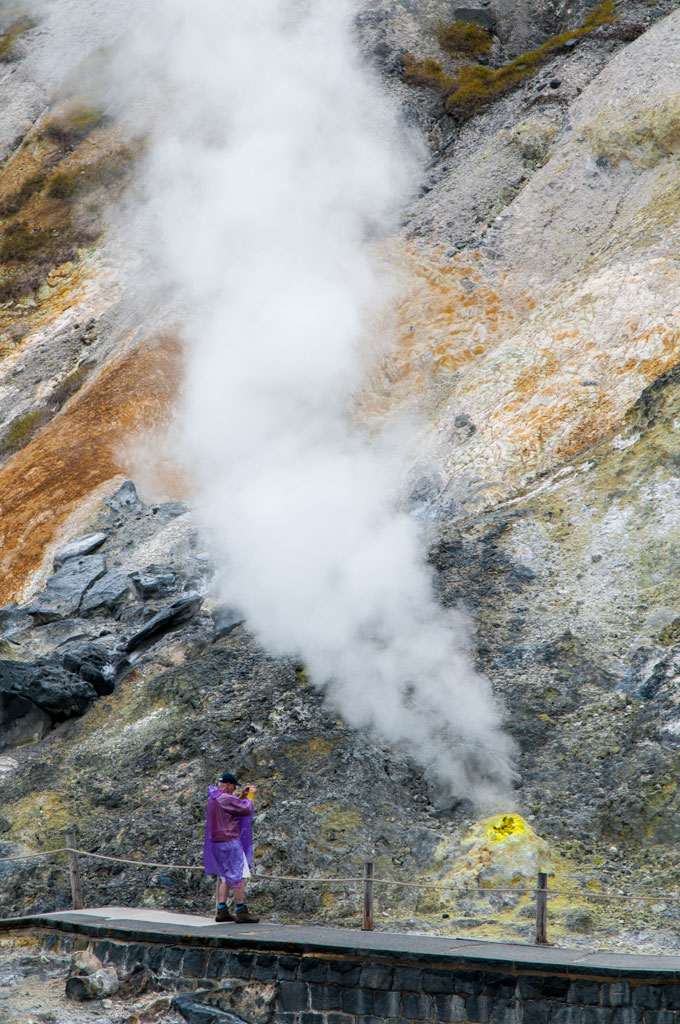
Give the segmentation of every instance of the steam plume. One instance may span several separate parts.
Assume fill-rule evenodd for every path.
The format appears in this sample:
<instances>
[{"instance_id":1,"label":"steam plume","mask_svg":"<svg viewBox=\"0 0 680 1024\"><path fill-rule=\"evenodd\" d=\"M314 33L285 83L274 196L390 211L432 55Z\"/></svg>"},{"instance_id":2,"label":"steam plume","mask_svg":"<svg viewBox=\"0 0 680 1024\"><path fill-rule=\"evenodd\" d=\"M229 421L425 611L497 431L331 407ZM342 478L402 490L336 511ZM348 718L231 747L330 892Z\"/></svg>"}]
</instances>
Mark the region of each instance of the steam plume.
<instances>
[{"instance_id":1,"label":"steam plume","mask_svg":"<svg viewBox=\"0 0 680 1024\"><path fill-rule=\"evenodd\" d=\"M421 528L397 506L406 466L387 436L370 440L353 425L348 409L360 378L361 348L370 343L366 325L388 295L371 253L371 240L387 229L415 179L419 149L403 130L395 110L356 55L351 30L352 6L344 0L164 0L153 7L124 4L128 33L115 58L117 90L151 126L144 216L163 278L182 297L188 352L186 384L179 420L182 454L196 484L197 502L219 558L221 595L241 608L266 647L303 658L314 682L325 687L349 724L373 727L390 742L400 744L458 795L491 800L508 785L510 752L487 681L475 673L465 652L466 623L460 614L441 608L434 599Z\"/></svg>"}]
</instances>

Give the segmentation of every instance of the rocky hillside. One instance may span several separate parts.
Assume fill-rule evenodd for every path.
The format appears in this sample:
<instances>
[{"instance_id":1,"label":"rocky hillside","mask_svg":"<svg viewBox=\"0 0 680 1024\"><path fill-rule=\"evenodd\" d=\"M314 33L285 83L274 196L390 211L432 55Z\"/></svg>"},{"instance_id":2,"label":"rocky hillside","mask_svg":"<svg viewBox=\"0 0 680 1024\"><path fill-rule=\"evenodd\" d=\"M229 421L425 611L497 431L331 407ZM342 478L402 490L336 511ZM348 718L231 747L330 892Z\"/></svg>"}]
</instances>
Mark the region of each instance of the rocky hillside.
<instances>
[{"instance_id":1,"label":"rocky hillside","mask_svg":"<svg viewBox=\"0 0 680 1024\"><path fill-rule=\"evenodd\" d=\"M64 907L70 899L65 864L7 858L61 846L66 825L77 823L83 847L100 854L178 864L200 864L205 788L226 765L259 785L257 832L260 870L271 875L349 875L373 855L377 876L441 883L439 890L383 888L377 895L379 925L532 940L530 888L540 863L555 873L549 919L553 941L678 951L680 943L673 902L660 896L680 884L677 856L680 766L678 548L680 544L678 235L680 204L680 11L672 0L564 4L493 1L471 8L407 0L360 5L356 27L362 50L431 145L427 176L385 249L398 274L395 341L356 395L356 416L370 428L405 410L419 414L411 438L410 510L433 532L430 556L440 602L472 614L474 658L505 706L504 726L517 743L517 788L493 817L442 792L403 752L370 733L352 730L314 687L303 664L265 651L239 611L219 604L213 593L214 556L191 508L191 490L173 468L163 441L183 375L177 314L157 295L142 309L130 301L107 215L135 189L135 166L146 144L94 103L79 77L48 88L31 61L44 29L11 9L0 27L0 219L0 601L0 846L3 914ZM83 880L87 902L209 910L213 885L197 872L90 862ZM263 880L251 900L271 918L357 921L357 889ZM648 903L599 899L601 891L650 893Z\"/></svg>"}]
</instances>

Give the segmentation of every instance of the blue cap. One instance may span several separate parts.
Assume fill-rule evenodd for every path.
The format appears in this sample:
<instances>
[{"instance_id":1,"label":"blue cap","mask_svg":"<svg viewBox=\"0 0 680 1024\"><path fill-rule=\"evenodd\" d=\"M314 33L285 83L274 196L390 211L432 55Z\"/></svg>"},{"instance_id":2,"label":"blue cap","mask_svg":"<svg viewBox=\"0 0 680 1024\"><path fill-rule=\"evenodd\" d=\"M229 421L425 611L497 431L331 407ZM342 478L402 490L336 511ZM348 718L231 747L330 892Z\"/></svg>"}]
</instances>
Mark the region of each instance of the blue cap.
<instances>
[{"instance_id":1,"label":"blue cap","mask_svg":"<svg viewBox=\"0 0 680 1024\"><path fill-rule=\"evenodd\" d=\"M241 786L236 777L236 776L228 772L224 772L220 778L219 781L223 783L230 783L236 786Z\"/></svg>"}]
</instances>

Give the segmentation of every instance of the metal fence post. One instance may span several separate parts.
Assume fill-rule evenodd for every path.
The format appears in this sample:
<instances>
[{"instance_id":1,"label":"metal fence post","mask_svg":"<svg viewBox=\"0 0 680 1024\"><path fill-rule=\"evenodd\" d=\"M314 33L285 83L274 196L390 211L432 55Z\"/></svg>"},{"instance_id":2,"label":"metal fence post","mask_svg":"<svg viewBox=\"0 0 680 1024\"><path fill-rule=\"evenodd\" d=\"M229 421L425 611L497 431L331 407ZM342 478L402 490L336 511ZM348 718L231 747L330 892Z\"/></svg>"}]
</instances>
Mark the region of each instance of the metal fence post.
<instances>
[{"instance_id":1,"label":"metal fence post","mask_svg":"<svg viewBox=\"0 0 680 1024\"><path fill-rule=\"evenodd\" d=\"M68 849L68 855L69 871L72 894L73 909L78 910L84 907L79 867L78 856L75 851L78 846L77 835L78 833L77 826L73 825L68 828L66 835Z\"/></svg>"},{"instance_id":2,"label":"metal fence post","mask_svg":"<svg viewBox=\"0 0 680 1024\"><path fill-rule=\"evenodd\" d=\"M364 866L363 907L363 919L362 930L373 930L373 861L365 861Z\"/></svg>"},{"instance_id":3,"label":"metal fence post","mask_svg":"<svg viewBox=\"0 0 680 1024\"><path fill-rule=\"evenodd\" d=\"M536 898L536 944L548 944L547 933L547 873L538 871Z\"/></svg>"}]
</instances>

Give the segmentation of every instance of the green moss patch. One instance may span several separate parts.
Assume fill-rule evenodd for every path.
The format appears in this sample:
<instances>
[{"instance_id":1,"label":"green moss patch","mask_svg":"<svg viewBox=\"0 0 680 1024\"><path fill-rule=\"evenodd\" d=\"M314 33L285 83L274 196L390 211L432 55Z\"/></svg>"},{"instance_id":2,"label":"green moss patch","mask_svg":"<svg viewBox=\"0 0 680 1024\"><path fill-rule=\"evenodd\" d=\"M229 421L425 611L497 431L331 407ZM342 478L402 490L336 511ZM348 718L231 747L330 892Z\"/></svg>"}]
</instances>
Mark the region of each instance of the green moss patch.
<instances>
[{"instance_id":1,"label":"green moss patch","mask_svg":"<svg viewBox=\"0 0 680 1024\"><path fill-rule=\"evenodd\" d=\"M62 151L68 151L74 148L96 129L105 126L109 120L100 108L79 103L63 109L52 115L40 132L38 138L49 140L57 144Z\"/></svg>"},{"instance_id":2,"label":"green moss patch","mask_svg":"<svg viewBox=\"0 0 680 1024\"><path fill-rule=\"evenodd\" d=\"M89 240L76 231L68 218L49 228L33 228L24 221L10 223L0 238L0 302L12 301L34 293L41 286L51 269L77 257L78 246Z\"/></svg>"},{"instance_id":3,"label":"green moss patch","mask_svg":"<svg viewBox=\"0 0 680 1024\"><path fill-rule=\"evenodd\" d=\"M12 421L5 435L0 442L0 450L3 455L7 455L21 447L35 435L48 417L47 411L43 408L34 408L20 415Z\"/></svg>"},{"instance_id":4,"label":"green moss patch","mask_svg":"<svg viewBox=\"0 0 680 1024\"><path fill-rule=\"evenodd\" d=\"M676 618L663 629L658 638L658 642L664 646L672 646L680 642L680 617Z\"/></svg>"},{"instance_id":5,"label":"green moss patch","mask_svg":"<svg viewBox=\"0 0 680 1024\"><path fill-rule=\"evenodd\" d=\"M436 60L419 60L411 54L405 54L403 61L403 79L410 84L424 86L440 93L444 98L447 112L460 121L466 120L519 85L533 75L567 43L591 32L598 27L615 22L617 18L615 0L605 0L592 11L579 28L556 35L535 49L521 55L499 68L493 69L481 64L465 64L453 74L448 74Z\"/></svg>"},{"instance_id":6,"label":"green moss patch","mask_svg":"<svg viewBox=\"0 0 680 1024\"><path fill-rule=\"evenodd\" d=\"M46 179L45 173L39 173L32 176L26 180L19 190L0 201L0 218L6 218L14 215L20 211L33 196L41 191Z\"/></svg>"},{"instance_id":7,"label":"green moss patch","mask_svg":"<svg viewBox=\"0 0 680 1024\"><path fill-rule=\"evenodd\" d=\"M10 227L4 232L0 246L0 259L4 262L20 262L38 259L43 251L51 245L52 231L45 229L31 229L26 222L18 222Z\"/></svg>"},{"instance_id":8,"label":"green moss patch","mask_svg":"<svg viewBox=\"0 0 680 1024\"><path fill-rule=\"evenodd\" d=\"M680 92L673 95L651 98L644 96L639 97L622 110L612 107L605 108L582 130L581 137L587 141L597 158L604 157L614 166L626 159L641 170L653 167L663 159L680 151Z\"/></svg>"},{"instance_id":9,"label":"green moss patch","mask_svg":"<svg viewBox=\"0 0 680 1024\"><path fill-rule=\"evenodd\" d=\"M0 304L37 292L51 269L76 258L79 246L92 244L101 233L102 225L98 216L88 218L81 228L77 228L78 220L77 202L98 189L118 189L126 182L135 155L128 147L121 147L90 163L67 171L58 171L50 175L48 170L30 177L20 189L0 202L0 217L8 218L0 238ZM40 205L29 212L25 208L30 199L40 194ZM33 222L39 219L51 221L50 226L39 226ZM97 206L103 209L104 201ZM55 200L63 205L55 206Z\"/></svg>"},{"instance_id":10,"label":"green moss patch","mask_svg":"<svg viewBox=\"0 0 680 1024\"><path fill-rule=\"evenodd\" d=\"M51 393L50 400L50 405L55 411L61 408L70 397L77 393L87 378L92 364L83 364L75 369L61 380Z\"/></svg>"},{"instance_id":11,"label":"green moss patch","mask_svg":"<svg viewBox=\"0 0 680 1024\"><path fill-rule=\"evenodd\" d=\"M25 222L14 223L5 231L0 242L0 261L5 262L21 262L34 261L40 263L49 263L53 265L62 262L73 254L73 240L71 236L71 221L65 221L51 228L32 228Z\"/></svg>"},{"instance_id":12,"label":"green moss patch","mask_svg":"<svg viewBox=\"0 0 680 1024\"><path fill-rule=\"evenodd\" d=\"M133 158L132 152L127 147L113 153L107 154L96 161L73 171L55 173L50 180L47 189L48 197L63 200L70 200L86 194L99 187L108 187L123 180L127 174Z\"/></svg>"}]
</instances>

